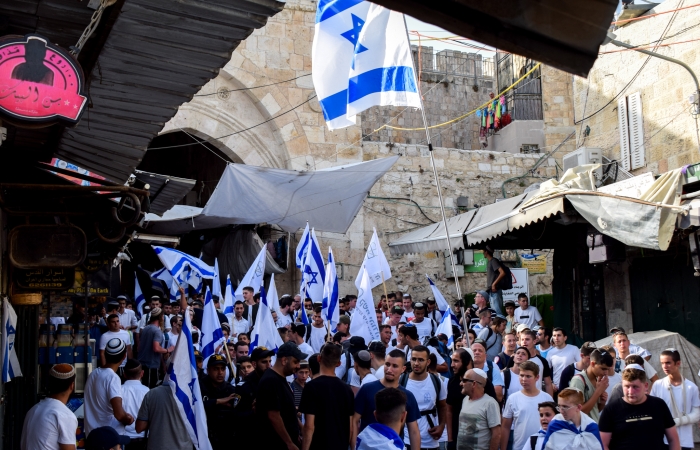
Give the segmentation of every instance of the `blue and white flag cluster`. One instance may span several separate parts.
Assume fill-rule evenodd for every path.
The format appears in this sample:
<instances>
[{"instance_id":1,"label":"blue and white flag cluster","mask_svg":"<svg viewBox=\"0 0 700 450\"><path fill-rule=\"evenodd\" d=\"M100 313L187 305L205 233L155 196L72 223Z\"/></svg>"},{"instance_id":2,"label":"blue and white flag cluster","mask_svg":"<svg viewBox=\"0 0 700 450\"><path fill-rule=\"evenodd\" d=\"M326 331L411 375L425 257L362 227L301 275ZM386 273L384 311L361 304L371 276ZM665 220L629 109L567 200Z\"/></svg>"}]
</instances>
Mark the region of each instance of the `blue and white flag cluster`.
<instances>
[{"instance_id":1,"label":"blue and white flag cluster","mask_svg":"<svg viewBox=\"0 0 700 450\"><path fill-rule=\"evenodd\" d=\"M139 317L143 316L143 308L146 302L146 300L139 283L138 278L135 273L135 283L134 296L134 300L136 304L136 310Z\"/></svg>"},{"instance_id":2,"label":"blue and white flag cluster","mask_svg":"<svg viewBox=\"0 0 700 450\"><path fill-rule=\"evenodd\" d=\"M5 296L3 299L2 312L3 323L2 332L2 382L6 383L10 381L15 377L22 376L22 374L16 353L15 344L17 317L13 308Z\"/></svg>"},{"instance_id":3,"label":"blue and white flag cluster","mask_svg":"<svg viewBox=\"0 0 700 450\"><path fill-rule=\"evenodd\" d=\"M331 247L329 247L328 262L325 278L322 308L322 316L329 325L331 331L335 332L339 320L338 291L338 279L334 260Z\"/></svg>"},{"instance_id":4,"label":"blue and white flag cluster","mask_svg":"<svg viewBox=\"0 0 700 450\"><path fill-rule=\"evenodd\" d=\"M201 291L203 279L214 279L214 268L201 261L200 259L175 249L157 246L152 247L165 267L176 282L182 287L185 282L194 288L197 292Z\"/></svg>"},{"instance_id":5,"label":"blue and white flag cluster","mask_svg":"<svg viewBox=\"0 0 700 450\"><path fill-rule=\"evenodd\" d=\"M171 358L164 384L171 388L177 409L182 418L188 433L194 445L197 450L212 450L208 437L208 431L206 417L198 377L191 332L192 326L189 314L184 314L184 320L181 333Z\"/></svg>"},{"instance_id":6,"label":"blue and white flag cluster","mask_svg":"<svg viewBox=\"0 0 700 450\"><path fill-rule=\"evenodd\" d=\"M311 229L309 242L302 267L302 278L300 292L302 299L309 298L315 303L321 304L324 297L325 265L318 241L316 237L314 229ZM302 307L302 317L305 316L305 308Z\"/></svg>"},{"instance_id":7,"label":"blue and white flag cluster","mask_svg":"<svg viewBox=\"0 0 700 450\"><path fill-rule=\"evenodd\" d=\"M372 106L381 105L420 107L420 97L403 15L367 1L349 0L319 0L316 15L315 33L312 52L312 73L314 86L329 129L338 129L356 124L356 115Z\"/></svg>"},{"instance_id":8,"label":"blue and white flag cluster","mask_svg":"<svg viewBox=\"0 0 700 450\"><path fill-rule=\"evenodd\" d=\"M277 329L268 304L264 288L261 286L260 293L261 299L256 317L255 324L250 336L251 342L249 349L250 355L256 347L263 347L276 352L283 342Z\"/></svg>"},{"instance_id":9,"label":"blue and white flag cluster","mask_svg":"<svg viewBox=\"0 0 700 450\"><path fill-rule=\"evenodd\" d=\"M209 357L216 353L217 348L225 343L225 339L211 293L208 287L206 289L201 328L200 333L201 351L203 359L203 367L207 367L207 362Z\"/></svg>"},{"instance_id":10,"label":"blue and white flag cluster","mask_svg":"<svg viewBox=\"0 0 700 450\"><path fill-rule=\"evenodd\" d=\"M265 272L266 259L267 255L267 247L263 246L261 250L251 266L235 290L235 300L244 301L243 294L243 287L251 287L254 289L254 293L258 293L263 286L263 280Z\"/></svg>"}]
</instances>

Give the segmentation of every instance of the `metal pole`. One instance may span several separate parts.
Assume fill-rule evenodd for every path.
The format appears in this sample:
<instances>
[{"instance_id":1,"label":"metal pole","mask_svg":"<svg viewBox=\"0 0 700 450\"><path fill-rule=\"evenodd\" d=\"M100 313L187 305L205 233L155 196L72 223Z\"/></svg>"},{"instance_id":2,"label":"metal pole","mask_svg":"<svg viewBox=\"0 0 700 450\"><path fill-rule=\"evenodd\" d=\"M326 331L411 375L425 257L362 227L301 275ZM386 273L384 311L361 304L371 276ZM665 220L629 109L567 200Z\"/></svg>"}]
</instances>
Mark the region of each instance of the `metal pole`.
<instances>
[{"instance_id":1,"label":"metal pole","mask_svg":"<svg viewBox=\"0 0 700 450\"><path fill-rule=\"evenodd\" d=\"M458 299L462 301L461 311L465 334L467 330L467 325L464 306L461 290L459 283L459 279L456 272L456 264L447 224L447 220L445 210L444 203L441 190L441 186L434 158L433 150L424 107L423 100L421 95L420 86L417 86L420 103L420 107L426 135L426 139L429 151L431 164L433 169L433 173L435 178L437 190L443 222L443 225L446 236L451 265L453 272ZM407 40L410 43L405 15L403 15ZM410 52L412 60L414 55ZM415 62L412 61L414 66L415 68Z\"/></svg>"}]
</instances>

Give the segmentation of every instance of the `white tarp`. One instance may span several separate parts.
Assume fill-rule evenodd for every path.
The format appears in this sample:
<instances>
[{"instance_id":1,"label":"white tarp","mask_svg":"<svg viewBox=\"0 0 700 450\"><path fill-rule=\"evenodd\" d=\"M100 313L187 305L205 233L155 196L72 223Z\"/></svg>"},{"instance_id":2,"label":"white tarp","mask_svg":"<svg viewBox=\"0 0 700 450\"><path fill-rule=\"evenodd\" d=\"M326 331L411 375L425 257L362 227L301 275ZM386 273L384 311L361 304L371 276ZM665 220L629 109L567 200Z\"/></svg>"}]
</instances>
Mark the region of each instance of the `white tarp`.
<instances>
[{"instance_id":1,"label":"white tarp","mask_svg":"<svg viewBox=\"0 0 700 450\"><path fill-rule=\"evenodd\" d=\"M398 155L364 162L315 171L303 172L238 164L228 164L213 194L200 214L193 218L189 216L171 221L150 222L149 231L166 234L176 234L199 229L214 228L234 224L276 224L286 231L293 232L310 223L318 231L345 233L356 216L371 188L397 161Z\"/></svg>"}]
</instances>

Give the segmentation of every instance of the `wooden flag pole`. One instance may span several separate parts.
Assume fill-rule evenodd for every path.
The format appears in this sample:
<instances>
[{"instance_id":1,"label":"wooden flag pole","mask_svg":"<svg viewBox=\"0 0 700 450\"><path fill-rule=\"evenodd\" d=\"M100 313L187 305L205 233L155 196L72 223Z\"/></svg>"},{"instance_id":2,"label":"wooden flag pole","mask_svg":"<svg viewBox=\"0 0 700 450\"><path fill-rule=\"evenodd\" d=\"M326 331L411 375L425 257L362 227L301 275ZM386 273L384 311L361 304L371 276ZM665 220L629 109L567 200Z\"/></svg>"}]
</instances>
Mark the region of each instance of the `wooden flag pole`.
<instances>
[{"instance_id":1,"label":"wooden flag pole","mask_svg":"<svg viewBox=\"0 0 700 450\"><path fill-rule=\"evenodd\" d=\"M381 274L382 278L382 282L385 298L385 304L387 307L387 313L388 311L388 297L385 281L383 270L382 270ZM381 305L380 308L381 310Z\"/></svg>"}]
</instances>

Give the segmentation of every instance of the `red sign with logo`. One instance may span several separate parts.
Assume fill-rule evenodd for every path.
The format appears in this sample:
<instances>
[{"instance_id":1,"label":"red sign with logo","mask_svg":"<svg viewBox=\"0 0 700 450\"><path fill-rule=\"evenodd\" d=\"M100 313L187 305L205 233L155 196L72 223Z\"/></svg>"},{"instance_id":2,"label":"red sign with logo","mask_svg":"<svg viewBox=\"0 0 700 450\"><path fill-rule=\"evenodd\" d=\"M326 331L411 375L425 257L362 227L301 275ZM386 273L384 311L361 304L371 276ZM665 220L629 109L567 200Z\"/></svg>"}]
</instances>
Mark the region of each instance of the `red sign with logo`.
<instances>
[{"instance_id":1,"label":"red sign with logo","mask_svg":"<svg viewBox=\"0 0 700 450\"><path fill-rule=\"evenodd\" d=\"M77 124L87 104L87 98L84 94L84 79L82 69L75 59L66 51L52 44L44 37L37 35L13 36L0 39L0 112L12 122L18 124L32 124L46 127L58 121L63 121L71 125Z\"/></svg>"}]
</instances>

